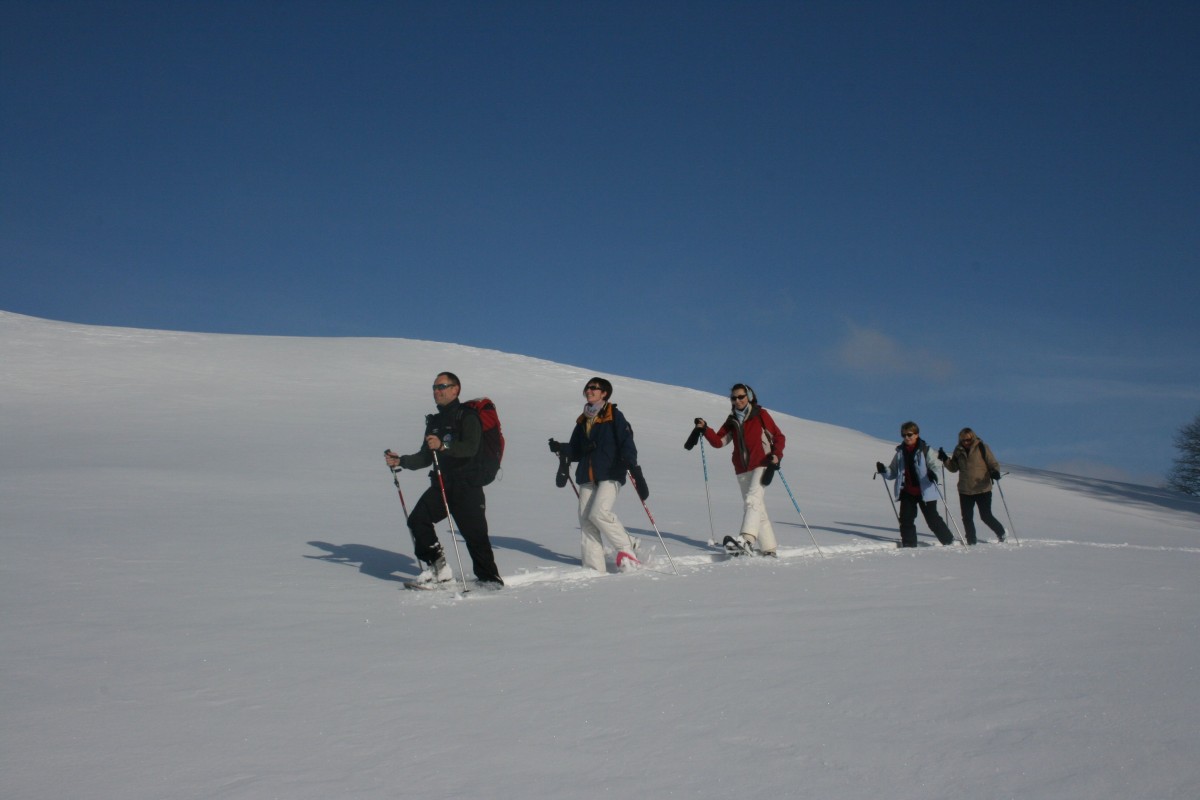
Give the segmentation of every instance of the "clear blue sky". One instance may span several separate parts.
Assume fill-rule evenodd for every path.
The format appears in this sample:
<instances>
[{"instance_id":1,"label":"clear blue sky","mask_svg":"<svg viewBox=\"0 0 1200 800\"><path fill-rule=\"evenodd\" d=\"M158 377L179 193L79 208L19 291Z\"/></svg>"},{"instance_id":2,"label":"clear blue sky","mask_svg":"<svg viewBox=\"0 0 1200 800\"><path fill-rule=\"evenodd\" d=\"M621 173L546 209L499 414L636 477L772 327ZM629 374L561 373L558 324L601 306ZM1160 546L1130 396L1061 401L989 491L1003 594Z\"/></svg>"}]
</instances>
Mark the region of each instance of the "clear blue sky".
<instances>
[{"instance_id":1,"label":"clear blue sky","mask_svg":"<svg viewBox=\"0 0 1200 800\"><path fill-rule=\"evenodd\" d=\"M900 422L915 418L932 444L951 444L959 427L973 425L1004 461L1144 481L1159 480L1174 456L1171 435L1200 410L1200 3L1192 2L195 2L0 2L0 309L43 317L107 325L261 334L406 337L460 342L723 393L736 380L755 385L767 407L896 439ZM681 443L694 410L681 407Z\"/></svg>"}]
</instances>

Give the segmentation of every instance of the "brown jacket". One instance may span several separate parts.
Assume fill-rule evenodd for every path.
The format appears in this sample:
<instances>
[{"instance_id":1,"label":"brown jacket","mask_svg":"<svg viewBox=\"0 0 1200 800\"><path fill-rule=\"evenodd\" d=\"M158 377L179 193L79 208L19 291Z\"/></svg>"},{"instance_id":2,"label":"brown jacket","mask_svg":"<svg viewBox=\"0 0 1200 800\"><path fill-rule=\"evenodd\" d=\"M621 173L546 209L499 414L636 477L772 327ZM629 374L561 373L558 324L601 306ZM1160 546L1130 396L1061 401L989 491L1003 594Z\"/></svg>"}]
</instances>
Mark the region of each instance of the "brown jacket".
<instances>
[{"instance_id":1,"label":"brown jacket","mask_svg":"<svg viewBox=\"0 0 1200 800\"><path fill-rule=\"evenodd\" d=\"M969 450L960 445L956 447L949 459L945 463L949 472L960 472L958 487L959 494L972 495L981 494L992 491L992 481L989 474L993 470L999 471L999 464L990 450L982 440L977 440Z\"/></svg>"}]
</instances>

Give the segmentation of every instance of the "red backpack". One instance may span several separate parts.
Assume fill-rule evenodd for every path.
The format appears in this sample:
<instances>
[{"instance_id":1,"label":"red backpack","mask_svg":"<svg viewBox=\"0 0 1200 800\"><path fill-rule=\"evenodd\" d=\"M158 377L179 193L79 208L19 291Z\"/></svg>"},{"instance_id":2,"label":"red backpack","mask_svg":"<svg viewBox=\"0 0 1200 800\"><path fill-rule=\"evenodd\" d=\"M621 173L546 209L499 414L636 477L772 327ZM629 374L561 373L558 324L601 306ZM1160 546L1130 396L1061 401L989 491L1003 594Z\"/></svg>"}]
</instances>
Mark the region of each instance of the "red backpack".
<instances>
[{"instance_id":1,"label":"red backpack","mask_svg":"<svg viewBox=\"0 0 1200 800\"><path fill-rule=\"evenodd\" d=\"M480 418L482 430L482 439L480 449L476 457L476 461L482 477L482 485L487 485L494 481L499 471L505 448L505 441L495 404L487 396L466 401L461 404L474 410Z\"/></svg>"}]
</instances>

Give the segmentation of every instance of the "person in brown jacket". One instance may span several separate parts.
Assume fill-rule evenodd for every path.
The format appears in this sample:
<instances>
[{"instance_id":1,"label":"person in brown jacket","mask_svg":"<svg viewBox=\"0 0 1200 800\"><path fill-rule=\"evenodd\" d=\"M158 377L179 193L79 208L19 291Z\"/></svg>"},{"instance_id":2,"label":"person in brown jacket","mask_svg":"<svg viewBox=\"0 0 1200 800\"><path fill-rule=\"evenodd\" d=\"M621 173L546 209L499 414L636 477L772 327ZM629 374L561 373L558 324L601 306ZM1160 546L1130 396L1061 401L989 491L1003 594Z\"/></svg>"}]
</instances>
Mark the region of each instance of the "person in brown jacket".
<instances>
[{"instance_id":1,"label":"person in brown jacket","mask_svg":"<svg viewBox=\"0 0 1200 800\"><path fill-rule=\"evenodd\" d=\"M981 520L994 532L1000 542L1005 542L1006 530L991 512L992 482L1000 479L999 464L990 450L971 428L967 427L960 431L958 445L949 457L941 447L938 451L938 458L949 471L959 473L958 489L967 545L975 545L977 541L974 520L974 509L978 507Z\"/></svg>"}]
</instances>

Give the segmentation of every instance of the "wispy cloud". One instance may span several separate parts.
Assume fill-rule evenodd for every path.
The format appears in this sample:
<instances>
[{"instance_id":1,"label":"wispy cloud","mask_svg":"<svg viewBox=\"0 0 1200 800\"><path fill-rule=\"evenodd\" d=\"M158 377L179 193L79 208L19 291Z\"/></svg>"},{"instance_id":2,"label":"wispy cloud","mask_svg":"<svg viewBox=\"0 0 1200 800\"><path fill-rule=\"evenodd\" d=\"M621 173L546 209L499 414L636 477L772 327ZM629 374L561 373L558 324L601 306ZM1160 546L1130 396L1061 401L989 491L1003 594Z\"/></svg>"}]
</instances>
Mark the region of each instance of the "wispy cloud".
<instances>
[{"instance_id":1,"label":"wispy cloud","mask_svg":"<svg viewBox=\"0 0 1200 800\"><path fill-rule=\"evenodd\" d=\"M1146 402L1200 402L1200 361L1193 348L1181 347L1169 351L1155 350L1134 353L1118 352L1099 343L1089 343L1086 350L1066 351L1058 343L1048 342L1043 346L1028 346L1011 350L997 362L992 374L1004 387L1009 398L1016 401L1061 405L1104 400Z\"/></svg>"},{"instance_id":2,"label":"wispy cloud","mask_svg":"<svg viewBox=\"0 0 1200 800\"><path fill-rule=\"evenodd\" d=\"M869 376L887 376L910 372L916 363L924 377L940 381L947 381L955 372L954 364L949 360L935 354L926 348L904 343L876 329L861 327L848 322L849 329L846 336L836 347L833 353L835 362L839 368L852 373Z\"/></svg>"},{"instance_id":3,"label":"wispy cloud","mask_svg":"<svg viewBox=\"0 0 1200 800\"><path fill-rule=\"evenodd\" d=\"M1070 404L1103 400L1160 401L1187 401L1200 402L1200 386L1163 383L1145 380L1099 377L1076 377L1049 375L1024 375L1009 378L1007 383L1010 399L1022 402L1036 402L1046 404Z\"/></svg>"}]
</instances>

